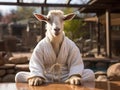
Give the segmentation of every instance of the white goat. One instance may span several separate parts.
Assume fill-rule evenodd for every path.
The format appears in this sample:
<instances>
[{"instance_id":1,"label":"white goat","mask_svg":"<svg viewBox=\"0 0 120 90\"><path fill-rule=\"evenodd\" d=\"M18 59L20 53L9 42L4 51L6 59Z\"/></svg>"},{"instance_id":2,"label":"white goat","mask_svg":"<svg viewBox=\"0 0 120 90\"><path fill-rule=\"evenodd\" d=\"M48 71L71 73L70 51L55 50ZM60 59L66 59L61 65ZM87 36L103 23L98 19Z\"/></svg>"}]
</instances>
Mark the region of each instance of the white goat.
<instances>
[{"instance_id":1,"label":"white goat","mask_svg":"<svg viewBox=\"0 0 120 90\"><path fill-rule=\"evenodd\" d=\"M50 41L52 44L54 50L56 54L57 57L62 41L64 36L63 28L64 30L64 20L68 20L72 19L75 15L73 13L65 16L62 11L58 10L53 10L49 12L47 16L45 16L38 14L34 14L37 19L41 21L45 21L47 23L46 27L47 33L46 31L46 36L49 37Z\"/></svg>"},{"instance_id":2,"label":"white goat","mask_svg":"<svg viewBox=\"0 0 120 90\"><path fill-rule=\"evenodd\" d=\"M16 74L15 81L18 82L27 82L28 80L29 85L34 85L32 86L40 85L44 82L56 82L56 81L69 83L72 84L80 84L82 80L85 81L85 80L89 81L93 81L95 77L93 71L92 71L88 69L84 69L83 61L82 60L79 50L75 44L69 39L65 36L63 31L64 29L64 21L66 20L70 20L75 16L73 13L66 15L61 11L59 10L52 10L47 14L49 15L45 16L40 14L34 14L34 15L37 19L41 21L45 21L47 23L46 28L47 29L46 33L46 37L38 43L38 44L34 50L34 51L30 60L30 66L29 64L30 72L20 72Z\"/></svg>"}]
</instances>

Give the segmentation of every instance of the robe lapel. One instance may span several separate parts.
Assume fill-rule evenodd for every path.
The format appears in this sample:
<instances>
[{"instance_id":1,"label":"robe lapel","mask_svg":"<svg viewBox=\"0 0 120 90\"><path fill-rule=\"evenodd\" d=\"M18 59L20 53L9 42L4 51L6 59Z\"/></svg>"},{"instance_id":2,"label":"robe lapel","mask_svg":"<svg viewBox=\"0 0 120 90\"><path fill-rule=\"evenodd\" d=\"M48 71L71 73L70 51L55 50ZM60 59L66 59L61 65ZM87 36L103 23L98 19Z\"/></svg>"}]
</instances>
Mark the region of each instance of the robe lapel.
<instances>
[{"instance_id":1,"label":"robe lapel","mask_svg":"<svg viewBox=\"0 0 120 90\"><path fill-rule=\"evenodd\" d=\"M46 50L45 48L46 55L44 56L48 56L47 59L53 60L50 62L55 62L56 58L56 55L51 44L49 39L46 37L47 44L46 45Z\"/></svg>"},{"instance_id":2,"label":"robe lapel","mask_svg":"<svg viewBox=\"0 0 120 90\"><path fill-rule=\"evenodd\" d=\"M61 46L58 56L56 59L56 62L61 63L67 62L66 61L66 60L68 53L67 54L68 50L66 43L66 38L65 36Z\"/></svg>"}]
</instances>

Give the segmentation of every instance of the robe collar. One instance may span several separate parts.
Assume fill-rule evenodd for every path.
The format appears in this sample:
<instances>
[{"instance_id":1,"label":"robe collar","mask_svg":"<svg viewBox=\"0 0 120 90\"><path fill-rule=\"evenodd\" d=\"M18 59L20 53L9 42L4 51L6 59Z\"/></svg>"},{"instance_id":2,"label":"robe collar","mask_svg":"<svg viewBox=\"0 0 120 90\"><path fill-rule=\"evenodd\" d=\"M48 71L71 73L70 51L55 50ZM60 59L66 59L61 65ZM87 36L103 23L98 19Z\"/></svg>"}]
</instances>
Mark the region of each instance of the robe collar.
<instances>
[{"instance_id":1,"label":"robe collar","mask_svg":"<svg viewBox=\"0 0 120 90\"><path fill-rule=\"evenodd\" d=\"M65 45L64 46L65 42L65 38L66 38L64 34L63 38L63 42L62 40L61 46L57 57L53 48L49 38L46 36L46 39L48 43L48 46L53 56L51 57L54 57L56 64L58 61L60 57L61 59L61 55L62 56Z\"/></svg>"}]
</instances>

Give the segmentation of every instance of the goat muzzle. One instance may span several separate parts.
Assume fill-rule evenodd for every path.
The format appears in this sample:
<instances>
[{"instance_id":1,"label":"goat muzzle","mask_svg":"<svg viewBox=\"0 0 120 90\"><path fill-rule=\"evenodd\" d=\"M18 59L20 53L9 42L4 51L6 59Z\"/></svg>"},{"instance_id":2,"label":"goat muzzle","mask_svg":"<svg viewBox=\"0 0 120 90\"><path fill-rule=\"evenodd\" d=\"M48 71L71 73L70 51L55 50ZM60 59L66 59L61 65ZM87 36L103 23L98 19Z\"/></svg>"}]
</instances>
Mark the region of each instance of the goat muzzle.
<instances>
[{"instance_id":1,"label":"goat muzzle","mask_svg":"<svg viewBox=\"0 0 120 90\"><path fill-rule=\"evenodd\" d=\"M53 29L55 30L55 35L59 35L60 31L59 33L60 29L61 28L57 28Z\"/></svg>"},{"instance_id":2,"label":"goat muzzle","mask_svg":"<svg viewBox=\"0 0 120 90\"><path fill-rule=\"evenodd\" d=\"M57 32L61 31L60 30L60 28L55 28L54 30Z\"/></svg>"}]
</instances>

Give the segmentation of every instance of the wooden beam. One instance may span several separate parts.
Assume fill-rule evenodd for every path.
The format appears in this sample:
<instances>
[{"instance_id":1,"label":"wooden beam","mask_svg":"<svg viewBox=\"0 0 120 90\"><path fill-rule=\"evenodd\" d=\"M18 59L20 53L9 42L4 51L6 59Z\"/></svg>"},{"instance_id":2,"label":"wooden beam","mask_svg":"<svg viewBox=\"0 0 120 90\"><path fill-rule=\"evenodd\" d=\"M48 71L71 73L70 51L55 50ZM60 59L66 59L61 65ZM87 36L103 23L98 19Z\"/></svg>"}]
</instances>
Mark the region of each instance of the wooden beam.
<instances>
[{"instance_id":1,"label":"wooden beam","mask_svg":"<svg viewBox=\"0 0 120 90\"><path fill-rule=\"evenodd\" d=\"M106 9L110 9L111 10L111 12L120 12L120 1L119 2L114 1L114 3L112 3L113 1L110 0L104 1L102 0L102 2L101 2L101 0L92 0L91 2L88 3L86 7L83 7L79 9L80 10L80 12L84 12L84 13L98 13L98 12L104 12L105 13L106 12ZM98 2L100 2L99 4ZM90 3L92 3L91 5ZM96 3L95 3L96 2ZM103 2L103 3L102 3ZM114 8L113 8L114 7Z\"/></svg>"},{"instance_id":2,"label":"wooden beam","mask_svg":"<svg viewBox=\"0 0 120 90\"><path fill-rule=\"evenodd\" d=\"M48 3L47 2L47 0L44 0L44 4Z\"/></svg>"},{"instance_id":3,"label":"wooden beam","mask_svg":"<svg viewBox=\"0 0 120 90\"><path fill-rule=\"evenodd\" d=\"M116 4L120 3L120 0L97 0L96 4L97 3L108 4Z\"/></svg>"},{"instance_id":4,"label":"wooden beam","mask_svg":"<svg viewBox=\"0 0 120 90\"><path fill-rule=\"evenodd\" d=\"M94 4L97 0L90 0L88 3L88 5L90 5Z\"/></svg>"},{"instance_id":5,"label":"wooden beam","mask_svg":"<svg viewBox=\"0 0 120 90\"><path fill-rule=\"evenodd\" d=\"M18 3L21 1L17 0L17 4Z\"/></svg>"},{"instance_id":6,"label":"wooden beam","mask_svg":"<svg viewBox=\"0 0 120 90\"><path fill-rule=\"evenodd\" d=\"M67 0L67 5L70 4L71 0Z\"/></svg>"},{"instance_id":7,"label":"wooden beam","mask_svg":"<svg viewBox=\"0 0 120 90\"><path fill-rule=\"evenodd\" d=\"M109 58L113 57L112 56L111 49L111 27L110 29L111 24L111 20L110 11L108 10L107 9L105 15L106 13L106 53Z\"/></svg>"},{"instance_id":8,"label":"wooden beam","mask_svg":"<svg viewBox=\"0 0 120 90\"><path fill-rule=\"evenodd\" d=\"M40 7L68 7L81 8L86 6L86 4L68 4L70 5L64 4L50 4L46 3L48 4L40 3L22 3L8 2L0 2L0 5L10 5L23 6L27 6Z\"/></svg>"},{"instance_id":9,"label":"wooden beam","mask_svg":"<svg viewBox=\"0 0 120 90\"><path fill-rule=\"evenodd\" d=\"M89 9L81 8L83 9L78 10L82 13L105 13L106 11L106 9L97 9L95 8L91 9L93 8ZM111 9L111 13L120 13L120 8L114 7L116 8L111 8L110 11Z\"/></svg>"}]
</instances>

